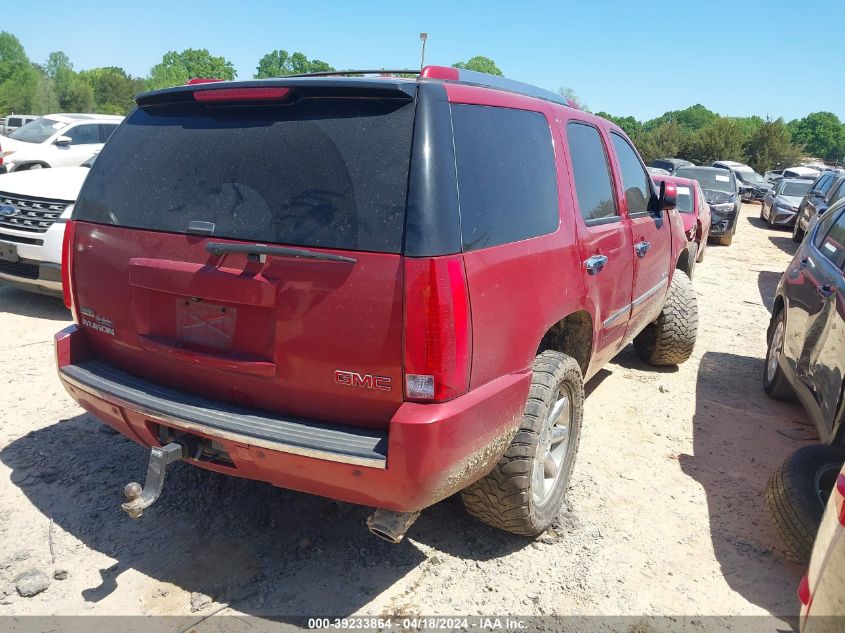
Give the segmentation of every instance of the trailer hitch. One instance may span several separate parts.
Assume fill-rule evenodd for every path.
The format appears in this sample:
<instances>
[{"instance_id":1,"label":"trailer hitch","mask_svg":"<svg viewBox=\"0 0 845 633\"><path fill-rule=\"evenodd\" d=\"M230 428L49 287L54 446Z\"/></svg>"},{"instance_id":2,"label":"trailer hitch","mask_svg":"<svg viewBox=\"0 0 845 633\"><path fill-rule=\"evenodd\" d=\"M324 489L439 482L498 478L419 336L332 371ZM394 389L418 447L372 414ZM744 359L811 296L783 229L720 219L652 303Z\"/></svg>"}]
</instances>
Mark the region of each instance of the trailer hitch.
<instances>
[{"instance_id":1,"label":"trailer hitch","mask_svg":"<svg viewBox=\"0 0 845 633\"><path fill-rule=\"evenodd\" d=\"M149 459L145 484L142 488L138 482L129 482L124 489L124 494L128 501L120 506L131 518L136 519L141 517L144 510L152 505L158 498L162 491L167 466L181 459L183 452L183 445L173 442L161 447L152 447Z\"/></svg>"}]
</instances>

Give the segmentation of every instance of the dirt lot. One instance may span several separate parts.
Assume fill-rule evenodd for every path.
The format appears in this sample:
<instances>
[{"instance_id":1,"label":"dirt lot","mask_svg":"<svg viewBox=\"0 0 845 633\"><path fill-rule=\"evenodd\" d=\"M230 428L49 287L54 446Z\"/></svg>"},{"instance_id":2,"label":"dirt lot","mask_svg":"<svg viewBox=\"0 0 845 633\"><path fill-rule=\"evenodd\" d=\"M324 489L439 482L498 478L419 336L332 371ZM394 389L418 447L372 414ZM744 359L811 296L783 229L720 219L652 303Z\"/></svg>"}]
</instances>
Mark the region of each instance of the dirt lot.
<instances>
[{"instance_id":1,"label":"dirt lot","mask_svg":"<svg viewBox=\"0 0 845 633\"><path fill-rule=\"evenodd\" d=\"M400 547L370 537L364 526L367 509L226 477L178 463L170 473L162 500L139 522L130 521L119 508L124 483L144 478L146 451L99 424L70 401L55 377L51 335L70 320L60 301L0 287L0 532L0 614L180 614L202 619L227 604L219 613L306 615L421 614L795 614L795 589L803 570L785 560L761 498L771 470L789 453L814 436L801 408L767 399L761 388L765 329L775 285L794 250L789 233L769 230L756 218L760 207L746 205L732 247L710 246L693 282L699 292L700 332L693 358L677 370L657 371L642 364L629 347L588 385L584 432L567 505L558 525L534 542L495 531L470 520L454 497L425 512ZM50 587L30 599L17 595L15 577L30 570L44 572ZM56 569L68 572L65 580L53 579Z\"/></svg>"}]
</instances>

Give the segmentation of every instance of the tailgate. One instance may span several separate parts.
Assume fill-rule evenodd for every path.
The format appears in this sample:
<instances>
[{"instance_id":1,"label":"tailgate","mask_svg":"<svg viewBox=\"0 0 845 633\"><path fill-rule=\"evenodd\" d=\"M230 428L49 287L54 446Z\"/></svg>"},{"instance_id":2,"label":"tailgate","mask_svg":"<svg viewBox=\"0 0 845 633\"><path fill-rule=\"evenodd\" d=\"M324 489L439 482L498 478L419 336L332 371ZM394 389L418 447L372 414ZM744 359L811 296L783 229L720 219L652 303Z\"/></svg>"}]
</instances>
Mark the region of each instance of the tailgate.
<instances>
[{"instance_id":1,"label":"tailgate","mask_svg":"<svg viewBox=\"0 0 845 633\"><path fill-rule=\"evenodd\" d=\"M411 99L312 100L304 93L286 95L285 102L213 105L188 101L136 110L114 135L93 168L77 203L73 279L78 318L97 357L123 370L162 384L232 403L311 418L384 428L402 400L402 244L414 105Z\"/></svg>"}]
</instances>

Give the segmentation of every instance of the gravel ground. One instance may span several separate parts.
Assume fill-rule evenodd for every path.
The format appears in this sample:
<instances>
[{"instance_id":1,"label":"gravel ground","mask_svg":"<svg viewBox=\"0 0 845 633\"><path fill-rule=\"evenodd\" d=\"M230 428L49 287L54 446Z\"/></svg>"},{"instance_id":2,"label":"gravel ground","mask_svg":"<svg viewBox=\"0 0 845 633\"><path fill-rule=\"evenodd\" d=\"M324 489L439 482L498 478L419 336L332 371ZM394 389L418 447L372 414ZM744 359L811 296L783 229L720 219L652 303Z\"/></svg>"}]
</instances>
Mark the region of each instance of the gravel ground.
<instances>
[{"instance_id":1,"label":"gravel ground","mask_svg":"<svg viewBox=\"0 0 845 633\"><path fill-rule=\"evenodd\" d=\"M581 447L565 509L558 524L535 542L495 531L471 520L454 497L424 512L404 543L395 547L369 536L363 525L368 509L226 477L178 463L169 473L163 497L140 521L130 521L119 507L124 483L144 478L146 451L104 427L70 401L55 376L51 335L70 321L60 301L0 287L0 401L4 412L0 425L0 614L176 614L201 618L214 612L259 615L442 614L719 615L796 613L796 586L803 571L786 560L762 502L768 475L786 455L814 437L801 408L767 399L761 385L766 329L775 284L795 249L788 232L769 230L757 218L759 206L745 205L732 247L710 246L695 275L701 325L694 357L678 369L654 370L639 361L630 347L589 383Z\"/></svg>"}]
</instances>

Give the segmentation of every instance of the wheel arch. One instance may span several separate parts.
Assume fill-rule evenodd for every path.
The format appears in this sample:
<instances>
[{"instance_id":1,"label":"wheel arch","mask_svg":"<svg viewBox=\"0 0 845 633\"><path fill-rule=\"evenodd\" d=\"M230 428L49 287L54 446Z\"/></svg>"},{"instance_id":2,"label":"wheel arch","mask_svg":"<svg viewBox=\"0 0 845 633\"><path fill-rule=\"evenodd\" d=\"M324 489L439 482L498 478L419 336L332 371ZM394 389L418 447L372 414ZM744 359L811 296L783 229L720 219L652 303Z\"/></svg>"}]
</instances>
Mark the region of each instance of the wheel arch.
<instances>
[{"instance_id":1,"label":"wheel arch","mask_svg":"<svg viewBox=\"0 0 845 633\"><path fill-rule=\"evenodd\" d=\"M593 319L590 313L585 310L580 310L570 314L553 324L544 334L537 349L537 355L548 350L558 351L566 354L574 358L581 368L582 374L586 376L592 358L594 334Z\"/></svg>"},{"instance_id":2,"label":"wheel arch","mask_svg":"<svg viewBox=\"0 0 845 633\"><path fill-rule=\"evenodd\" d=\"M695 257L690 252L691 246L694 242L691 242L684 248L679 253L675 268L683 270L691 280L693 276Z\"/></svg>"}]
</instances>

